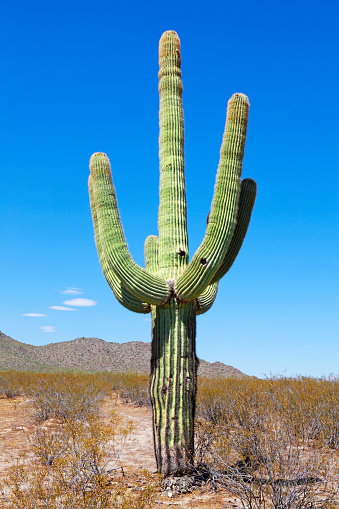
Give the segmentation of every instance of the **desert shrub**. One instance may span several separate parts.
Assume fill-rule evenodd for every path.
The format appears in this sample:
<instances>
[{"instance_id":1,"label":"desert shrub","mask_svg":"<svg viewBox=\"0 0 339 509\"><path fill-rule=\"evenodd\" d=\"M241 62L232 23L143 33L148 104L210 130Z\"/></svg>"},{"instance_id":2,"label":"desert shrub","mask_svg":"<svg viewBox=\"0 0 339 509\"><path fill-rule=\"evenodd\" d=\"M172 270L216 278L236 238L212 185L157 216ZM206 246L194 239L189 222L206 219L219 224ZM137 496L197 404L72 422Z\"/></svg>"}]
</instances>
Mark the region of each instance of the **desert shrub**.
<instances>
[{"instance_id":1,"label":"desert shrub","mask_svg":"<svg viewBox=\"0 0 339 509\"><path fill-rule=\"evenodd\" d=\"M0 488L8 505L12 509L117 509L154 509L155 483L150 481L146 486L140 486L137 492L129 492L127 483L122 480L112 486L110 478L97 475L88 486L83 496L82 487L78 486L77 479L73 477L73 483L69 483L65 476L60 475L60 467L49 467L35 466L34 470L29 470L22 464L13 468L5 483Z\"/></svg>"},{"instance_id":2,"label":"desert shrub","mask_svg":"<svg viewBox=\"0 0 339 509\"><path fill-rule=\"evenodd\" d=\"M35 430L29 437L30 449L34 456L32 461L24 459L11 468L7 479L1 488L9 507L16 509L137 509L152 509L155 489L151 481L140 487L137 493L129 493L123 478L115 480L113 474L122 449L132 430L131 424L124 425L113 413L109 422L100 421L99 409L103 399L111 394L113 390L124 391L126 385L131 391L125 393L128 398L138 397L141 402L142 381L139 375L128 375L72 373L23 373L20 379L20 389L28 398L28 404L34 408ZM55 418L47 427L43 422L51 417Z\"/></svg>"},{"instance_id":3,"label":"desert shrub","mask_svg":"<svg viewBox=\"0 0 339 509\"><path fill-rule=\"evenodd\" d=\"M2 489L5 499L12 509L36 509L40 508L53 509L141 509L152 508L155 488L150 481L135 494L128 494L126 486L122 478L115 481L112 475L121 451L129 437L132 429L130 424L124 425L116 415L113 413L109 422L102 422L93 416L86 420L64 420L51 429L39 424L30 439L31 450L34 454L34 460L30 462L20 462L11 469Z\"/></svg>"},{"instance_id":4,"label":"desert shrub","mask_svg":"<svg viewBox=\"0 0 339 509\"><path fill-rule=\"evenodd\" d=\"M208 379L204 378L198 380L197 403L197 417L212 424L217 424L225 419L229 413L227 393L224 393L223 388L224 385L222 380L213 383Z\"/></svg>"},{"instance_id":5,"label":"desert shrub","mask_svg":"<svg viewBox=\"0 0 339 509\"><path fill-rule=\"evenodd\" d=\"M332 430L337 409L338 386L327 380L274 378L265 380L221 380L217 383L206 380L200 381L197 403L197 460L209 469L211 480L222 485L239 498L245 509L261 509L268 505L277 509L292 509L330 507L338 488L337 462L329 447L329 437L336 435Z\"/></svg>"},{"instance_id":6,"label":"desert shrub","mask_svg":"<svg viewBox=\"0 0 339 509\"><path fill-rule=\"evenodd\" d=\"M322 379L318 380L310 379L302 379L301 388L302 394L299 399L306 414L308 411L309 431L309 436L325 443L333 449L339 448L339 381Z\"/></svg>"},{"instance_id":7,"label":"desert shrub","mask_svg":"<svg viewBox=\"0 0 339 509\"><path fill-rule=\"evenodd\" d=\"M289 416L289 418L294 427L294 432L300 437L305 440L311 439L315 440L320 444L324 444L336 450L339 445L339 384L338 380L319 379L306 377L299 377L297 378L282 378L265 381L268 385L271 396L276 401L276 405L280 405L282 413Z\"/></svg>"},{"instance_id":8,"label":"desert shrub","mask_svg":"<svg viewBox=\"0 0 339 509\"><path fill-rule=\"evenodd\" d=\"M155 496L154 484L149 484L149 485L140 489L139 493L136 494L126 493L126 487L122 484L121 488L113 495L113 502L109 509L152 509L159 506L154 502Z\"/></svg>"},{"instance_id":9,"label":"desert shrub","mask_svg":"<svg viewBox=\"0 0 339 509\"><path fill-rule=\"evenodd\" d=\"M139 406L151 406L148 387L149 383L148 377L142 375L130 374L126 374L121 381L120 387L118 390L120 396L123 401L127 403L130 402L137 404Z\"/></svg>"},{"instance_id":10,"label":"desert shrub","mask_svg":"<svg viewBox=\"0 0 339 509\"><path fill-rule=\"evenodd\" d=\"M22 392L22 387L24 378L20 372L12 370L8 371L0 372L0 396L5 396L8 398L13 398L19 396Z\"/></svg>"},{"instance_id":11,"label":"desert shrub","mask_svg":"<svg viewBox=\"0 0 339 509\"><path fill-rule=\"evenodd\" d=\"M133 403L139 406L150 406L149 389L148 391L149 382L149 378L147 375L136 373L106 373L108 372L98 374L101 383L105 388L107 394L114 392L118 393L123 402L128 403Z\"/></svg>"},{"instance_id":12,"label":"desert shrub","mask_svg":"<svg viewBox=\"0 0 339 509\"><path fill-rule=\"evenodd\" d=\"M13 371L9 372L0 372L0 395L6 395L11 398L22 393L33 400L38 417L43 420L56 415L50 408L53 404L57 412L63 413L68 412L63 406L68 404L65 400L69 400L71 392L78 393L78 398L74 397L75 408L81 407L81 396L95 399L100 395L99 400L103 397L110 396L114 393L118 393L124 402L131 402L141 406L150 406L150 401L148 393L148 376L137 373L114 373L102 372L93 374L85 373L69 373L65 372L55 373L40 373ZM87 406L85 400L83 405Z\"/></svg>"},{"instance_id":13,"label":"desert shrub","mask_svg":"<svg viewBox=\"0 0 339 509\"><path fill-rule=\"evenodd\" d=\"M260 408L267 408L268 411L288 417L295 434L304 440L313 439L334 449L339 447L339 380L318 379L306 377L292 378L277 377L265 380L253 379L218 379L218 381L203 378L198 381L197 408L197 418L213 424L220 424L232 426L234 422L246 421L249 412L254 412L257 408L260 417ZM243 402L247 402L244 407Z\"/></svg>"},{"instance_id":14,"label":"desert shrub","mask_svg":"<svg viewBox=\"0 0 339 509\"><path fill-rule=\"evenodd\" d=\"M32 383L26 393L35 411L35 416L38 421L43 421L52 417L64 420L82 420L84 421L97 413L100 405L105 397L105 393L100 386L100 384L96 384L91 376L58 374L46 376L45 378L39 377L38 383Z\"/></svg>"},{"instance_id":15,"label":"desert shrub","mask_svg":"<svg viewBox=\"0 0 339 509\"><path fill-rule=\"evenodd\" d=\"M213 443L209 450L213 459L213 467L216 471L214 479L239 498L242 503L243 507L250 509L255 508L259 509L269 505L277 509L315 507L319 508L330 507L338 488L338 479L333 477L335 461L328 453L327 448L317 446L310 440L302 440L294 434L293 424L287 419L282 419L281 415L267 412L265 418L259 421L252 414L245 426L238 426L227 435L223 434L222 426L219 431L219 435Z\"/></svg>"}]
</instances>

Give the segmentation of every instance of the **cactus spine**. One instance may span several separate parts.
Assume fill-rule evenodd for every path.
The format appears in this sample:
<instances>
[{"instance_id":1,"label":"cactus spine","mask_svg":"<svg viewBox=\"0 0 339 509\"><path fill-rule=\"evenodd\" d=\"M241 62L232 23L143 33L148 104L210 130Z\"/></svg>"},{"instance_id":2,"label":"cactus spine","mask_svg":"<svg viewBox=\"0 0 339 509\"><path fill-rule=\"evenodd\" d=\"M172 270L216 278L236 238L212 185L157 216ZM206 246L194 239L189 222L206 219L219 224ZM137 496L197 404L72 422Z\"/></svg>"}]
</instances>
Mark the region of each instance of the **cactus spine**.
<instances>
[{"instance_id":1,"label":"cactus spine","mask_svg":"<svg viewBox=\"0 0 339 509\"><path fill-rule=\"evenodd\" d=\"M231 267L244 240L256 196L256 183L250 179L241 180L242 162L246 137L249 103L245 94L234 94L229 102L214 195L203 241L189 263L187 227L187 212L184 167L184 122L183 118L180 41L175 31L167 31L161 37L159 47L160 134L159 139L160 174L160 198L158 222L159 236L148 236L145 242L145 270L136 264L129 253L120 220L109 161L104 153L96 153L91 157L89 184L90 198L97 250L104 275L119 302L128 309L141 313L152 312L152 351L150 389L153 414L153 431L155 452L158 470L166 475L179 475L187 471L193 463L194 439L194 420L198 362L195 351L196 316L209 310L216 298L219 281Z\"/></svg>"}]
</instances>

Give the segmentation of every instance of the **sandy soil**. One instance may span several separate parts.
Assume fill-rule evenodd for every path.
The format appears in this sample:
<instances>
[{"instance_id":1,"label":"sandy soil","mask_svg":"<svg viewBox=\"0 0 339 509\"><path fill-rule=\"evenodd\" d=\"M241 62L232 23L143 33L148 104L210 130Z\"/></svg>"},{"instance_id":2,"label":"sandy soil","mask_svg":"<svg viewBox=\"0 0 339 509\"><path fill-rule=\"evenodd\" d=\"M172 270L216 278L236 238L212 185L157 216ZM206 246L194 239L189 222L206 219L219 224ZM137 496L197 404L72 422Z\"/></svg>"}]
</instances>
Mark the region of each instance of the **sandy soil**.
<instances>
[{"instance_id":1,"label":"sandy soil","mask_svg":"<svg viewBox=\"0 0 339 509\"><path fill-rule=\"evenodd\" d=\"M132 404L125 404L118 400L107 400L102 409L102 417L107 419L111 411L115 411L122 419L133 422L133 431L130 439L122 449L118 461L112 466L116 469L114 473L117 477L121 476L123 471L131 489L144 481L144 475L142 471L147 468L153 479L160 479L157 473L153 450L151 409L133 406ZM34 429L31 410L23 398L15 398L14 400L0 399L0 481L4 479L9 468L21 456L25 457L25 461L31 457L29 442L27 438ZM240 507L239 502L232 496L220 490L214 493L210 486L196 489L192 493L180 494L159 490L157 497L157 507L179 507L185 509L207 509L236 508ZM54 426L53 420L49 420L44 426ZM0 495L0 507L3 506Z\"/></svg>"}]
</instances>

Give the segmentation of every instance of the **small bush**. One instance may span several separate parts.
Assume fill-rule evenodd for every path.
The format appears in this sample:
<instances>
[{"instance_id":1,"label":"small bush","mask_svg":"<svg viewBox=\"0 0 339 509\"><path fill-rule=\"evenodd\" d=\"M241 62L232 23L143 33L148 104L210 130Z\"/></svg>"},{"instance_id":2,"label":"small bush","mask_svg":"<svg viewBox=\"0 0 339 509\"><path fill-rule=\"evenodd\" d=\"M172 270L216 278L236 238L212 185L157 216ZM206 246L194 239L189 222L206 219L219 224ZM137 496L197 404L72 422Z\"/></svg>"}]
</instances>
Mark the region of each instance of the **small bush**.
<instances>
[{"instance_id":1,"label":"small bush","mask_svg":"<svg viewBox=\"0 0 339 509\"><path fill-rule=\"evenodd\" d=\"M35 418L41 422L52 417L66 421L71 420L80 420L84 421L97 414L99 407L105 396L104 391L96 384L92 383L84 377L64 375L49 376L46 380L39 380L39 384L33 384L26 392L35 411Z\"/></svg>"},{"instance_id":2,"label":"small bush","mask_svg":"<svg viewBox=\"0 0 339 509\"><path fill-rule=\"evenodd\" d=\"M13 371L9 371L0 373L0 396L5 396L10 399L11 399L20 395L22 391L21 387L22 383L21 377L19 372Z\"/></svg>"},{"instance_id":3,"label":"small bush","mask_svg":"<svg viewBox=\"0 0 339 509\"><path fill-rule=\"evenodd\" d=\"M126 403L130 402L134 403L139 406L146 406L150 407L151 405L148 386L149 384L149 379L143 375L130 374L126 374L120 384L118 391L121 398Z\"/></svg>"}]
</instances>

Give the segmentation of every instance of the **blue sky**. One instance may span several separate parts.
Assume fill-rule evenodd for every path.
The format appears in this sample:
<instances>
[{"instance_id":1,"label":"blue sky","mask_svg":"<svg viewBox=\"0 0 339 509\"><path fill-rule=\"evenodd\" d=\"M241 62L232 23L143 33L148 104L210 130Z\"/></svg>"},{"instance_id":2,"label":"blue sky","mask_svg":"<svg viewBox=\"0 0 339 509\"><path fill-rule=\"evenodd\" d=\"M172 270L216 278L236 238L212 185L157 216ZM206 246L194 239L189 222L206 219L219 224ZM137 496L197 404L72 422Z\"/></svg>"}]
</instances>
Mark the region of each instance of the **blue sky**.
<instances>
[{"instance_id":1,"label":"blue sky","mask_svg":"<svg viewBox=\"0 0 339 509\"><path fill-rule=\"evenodd\" d=\"M133 259L143 265L143 246L146 235L157 234L158 185L158 128L157 55L159 38L164 30L176 30L181 38L184 93L186 176L190 249L191 257L202 240L212 197L228 98L236 91L248 94L251 105L243 175L258 181L258 196L246 240L232 269L221 282L218 297L211 310L197 319L197 355L209 361L222 361L256 377L272 373L320 376L338 372L338 192L338 1L276 1L239 2L187 0L163 2L61 0L49 2L19 0L4 3L1 19L1 156L1 279L0 330L21 342L37 345L71 340L81 336L96 337L109 341L150 340L150 317L132 313L118 305L101 272L94 243L87 188L89 158L93 152L104 151L110 156L122 222ZM34 312L45 316L23 316ZM57 307L73 308L70 312Z\"/></svg>"}]
</instances>

